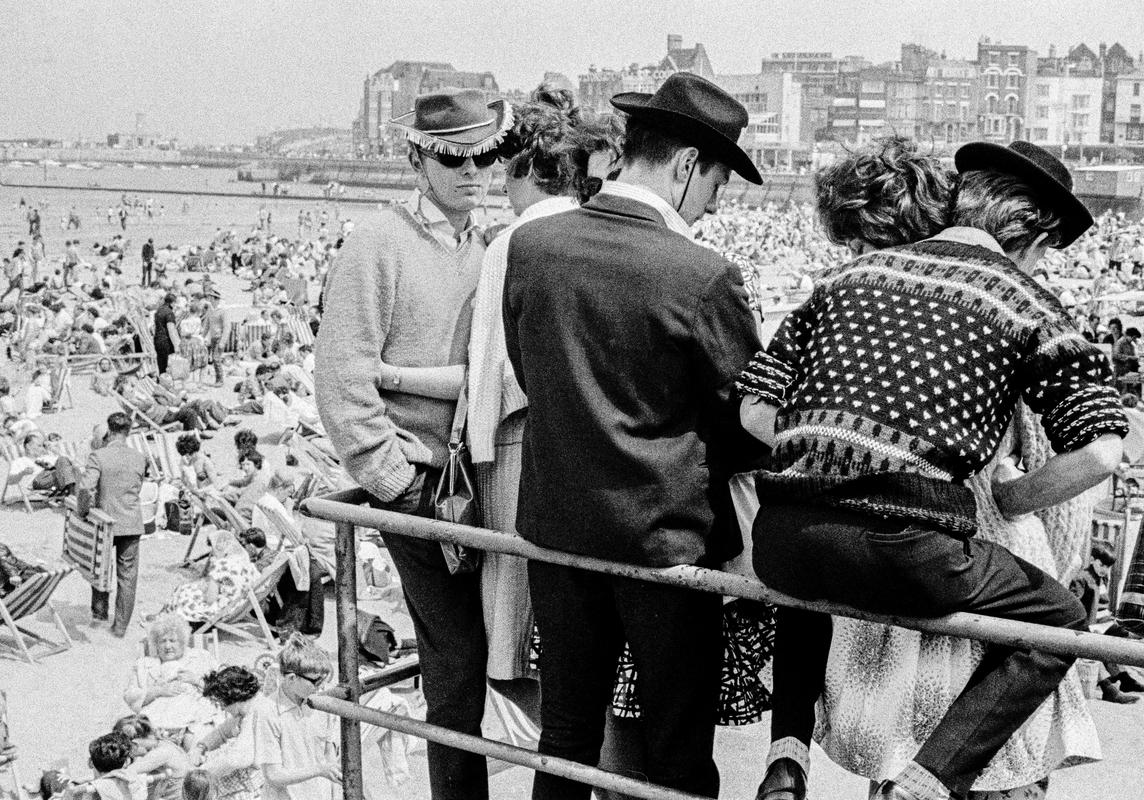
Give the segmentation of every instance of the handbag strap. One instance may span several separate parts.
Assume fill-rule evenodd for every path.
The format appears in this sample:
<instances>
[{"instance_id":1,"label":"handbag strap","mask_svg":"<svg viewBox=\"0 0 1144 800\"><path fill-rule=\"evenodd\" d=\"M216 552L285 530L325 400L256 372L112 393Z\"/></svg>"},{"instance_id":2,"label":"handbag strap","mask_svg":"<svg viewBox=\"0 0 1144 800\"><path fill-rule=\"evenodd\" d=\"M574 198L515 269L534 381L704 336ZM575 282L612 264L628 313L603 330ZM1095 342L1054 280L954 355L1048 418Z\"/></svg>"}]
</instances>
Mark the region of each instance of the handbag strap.
<instances>
[{"instance_id":1,"label":"handbag strap","mask_svg":"<svg viewBox=\"0 0 1144 800\"><path fill-rule=\"evenodd\" d=\"M463 435L467 419L468 398L467 397L467 368L465 372L456 407L449 443L451 448L458 446L463 444Z\"/></svg>"}]
</instances>

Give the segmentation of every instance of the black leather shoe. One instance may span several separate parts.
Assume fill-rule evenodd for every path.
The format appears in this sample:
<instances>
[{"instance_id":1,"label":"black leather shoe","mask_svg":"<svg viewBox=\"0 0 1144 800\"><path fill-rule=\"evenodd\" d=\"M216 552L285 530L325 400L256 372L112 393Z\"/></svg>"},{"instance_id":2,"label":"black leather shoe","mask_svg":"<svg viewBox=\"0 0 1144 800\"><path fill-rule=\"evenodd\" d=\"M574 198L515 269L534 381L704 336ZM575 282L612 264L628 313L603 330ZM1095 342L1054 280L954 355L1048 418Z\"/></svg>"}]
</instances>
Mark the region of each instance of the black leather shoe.
<instances>
[{"instance_id":1,"label":"black leather shoe","mask_svg":"<svg viewBox=\"0 0 1144 800\"><path fill-rule=\"evenodd\" d=\"M756 795L756 800L805 800L807 793L805 774L800 766L790 759L783 758L776 761L769 767Z\"/></svg>"},{"instance_id":2,"label":"black leather shoe","mask_svg":"<svg viewBox=\"0 0 1144 800\"><path fill-rule=\"evenodd\" d=\"M1120 704L1130 704L1138 702L1140 698L1136 696L1124 693L1114 682L1111 678L1106 678L1098 683L1102 693L1102 699L1108 702Z\"/></svg>"},{"instance_id":3,"label":"black leather shoe","mask_svg":"<svg viewBox=\"0 0 1144 800\"><path fill-rule=\"evenodd\" d=\"M1119 688L1125 692L1132 692L1137 693L1144 692L1144 685L1138 681L1130 674L1124 670L1116 679L1119 684Z\"/></svg>"},{"instance_id":4,"label":"black leather shoe","mask_svg":"<svg viewBox=\"0 0 1144 800\"><path fill-rule=\"evenodd\" d=\"M872 800L919 800L916 795L889 780L885 780L879 787Z\"/></svg>"}]
</instances>

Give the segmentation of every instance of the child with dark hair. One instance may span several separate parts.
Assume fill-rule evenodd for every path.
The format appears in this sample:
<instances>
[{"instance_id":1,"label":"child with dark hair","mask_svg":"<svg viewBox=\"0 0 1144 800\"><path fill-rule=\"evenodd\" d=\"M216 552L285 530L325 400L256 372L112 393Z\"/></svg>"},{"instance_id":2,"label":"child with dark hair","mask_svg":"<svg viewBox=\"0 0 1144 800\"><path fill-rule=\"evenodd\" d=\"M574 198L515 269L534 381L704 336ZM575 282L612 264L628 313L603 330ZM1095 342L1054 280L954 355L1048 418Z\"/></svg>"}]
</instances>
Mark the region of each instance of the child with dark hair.
<instances>
[{"instance_id":1,"label":"child with dark hair","mask_svg":"<svg viewBox=\"0 0 1144 800\"><path fill-rule=\"evenodd\" d=\"M185 777L182 784L182 800L215 800L220 796L215 781L209 772L201 769L196 769L188 773Z\"/></svg>"},{"instance_id":2,"label":"child with dark hair","mask_svg":"<svg viewBox=\"0 0 1144 800\"><path fill-rule=\"evenodd\" d=\"M122 774L112 775L108 774L125 768L132 762L133 744L129 738L121 733L113 732L99 737L89 743L89 752L90 764L97 776L90 782L99 800L135 800L134 782Z\"/></svg>"},{"instance_id":3,"label":"child with dark hair","mask_svg":"<svg viewBox=\"0 0 1144 800\"><path fill-rule=\"evenodd\" d=\"M1090 550L1091 562L1070 584L1070 590L1080 601L1085 610L1089 627L1096 623L1102 584L1108 580L1113 566L1117 559L1112 547L1107 542L1094 542ZM1106 661L1102 666L1102 676L1098 683L1105 701L1121 704L1137 703L1140 698L1129 693L1144 692L1144 685L1118 664ZM1117 636L1127 635L1116 623L1106 631L1106 635Z\"/></svg>"}]
</instances>

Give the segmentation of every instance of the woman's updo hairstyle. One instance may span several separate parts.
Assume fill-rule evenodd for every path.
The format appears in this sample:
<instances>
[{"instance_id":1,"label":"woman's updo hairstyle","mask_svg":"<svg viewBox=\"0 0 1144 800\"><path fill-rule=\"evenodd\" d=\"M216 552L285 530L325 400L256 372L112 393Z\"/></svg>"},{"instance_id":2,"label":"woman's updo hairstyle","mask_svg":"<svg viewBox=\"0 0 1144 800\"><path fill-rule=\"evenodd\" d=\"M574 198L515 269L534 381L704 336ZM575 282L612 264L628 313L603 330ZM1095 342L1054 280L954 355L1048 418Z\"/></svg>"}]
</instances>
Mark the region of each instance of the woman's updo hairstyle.
<instances>
[{"instance_id":1,"label":"woman's updo hairstyle","mask_svg":"<svg viewBox=\"0 0 1144 800\"><path fill-rule=\"evenodd\" d=\"M573 125L578 125L581 120L581 112L574 93L571 89L558 87L548 82L542 82L537 88L530 93L530 99L533 103L547 105L557 110Z\"/></svg>"},{"instance_id":2,"label":"woman's updo hairstyle","mask_svg":"<svg viewBox=\"0 0 1144 800\"><path fill-rule=\"evenodd\" d=\"M565 115L550 105L542 103L529 103L514 107L515 123L500 146L499 153L506 163L506 173L516 180L528 176L545 193L556 196L572 193L577 176L577 162L571 124Z\"/></svg>"},{"instance_id":3,"label":"woman's updo hairstyle","mask_svg":"<svg viewBox=\"0 0 1144 800\"><path fill-rule=\"evenodd\" d=\"M955 184L955 175L935 157L919 154L916 142L900 136L890 136L875 140L869 147L851 153L845 158L818 171L815 176L818 215L828 237L834 244L845 245L856 239L880 249L916 242L934 236L949 225L951 198Z\"/></svg>"}]
</instances>

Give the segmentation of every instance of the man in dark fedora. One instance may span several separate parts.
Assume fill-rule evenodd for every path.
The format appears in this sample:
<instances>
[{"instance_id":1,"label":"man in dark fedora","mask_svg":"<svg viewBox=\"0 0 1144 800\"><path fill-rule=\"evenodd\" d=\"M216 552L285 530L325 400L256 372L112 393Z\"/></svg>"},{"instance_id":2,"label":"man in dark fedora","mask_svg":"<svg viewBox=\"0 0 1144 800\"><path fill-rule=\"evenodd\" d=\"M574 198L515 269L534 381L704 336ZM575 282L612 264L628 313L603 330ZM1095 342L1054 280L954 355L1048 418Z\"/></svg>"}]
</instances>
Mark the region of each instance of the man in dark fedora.
<instances>
[{"instance_id":1,"label":"man in dark fedora","mask_svg":"<svg viewBox=\"0 0 1144 800\"><path fill-rule=\"evenodd\" d=\"M734 171L755 184L762 178L736 140L749 119L744 108L719 88L694 74L671 75L654 95L627 92L611 100L628 118L619 180L605 182L600 192L577 210L524 224L510 242L504 301L505 334L509 358L529 401L517 526L527 540L558 550L651 567L718 563L742 547L725 495L731 454L754 452L751 440L741 429L732 395L734 378L759 343L738 268L692 239L690 225L717 208L719 191ZM529 564L530 587L541 641L542 729L539 751L588 764L597 764L616 663L626 639L634 656L647 744L646 777L652 782L710 797L718 796L719 776L711 754L721 665L721 597L535 561ZM533 798L588 798L589 786L538 772Z\"/></svg>"},{"instance_id":2,"label":"man in dark fedora","mask_svg":"<svg viewBox=\"0 0 1144 800\"><path fill-rule=\"evenodd\" d=\"M347 471L383 508L425 517L434 517L432 494L446 460L456 401L408 393L402 383L402 369L447 367L466 363L473 297L486 245L472 213L486 199L499 144L512 125L512 111L504 100L489 101L477 90L448 89L416 98L414 110L390 122L410 143L409 160L418 177L418 187L406 203L384 208L349 233L326 279L324 315L315 347L316 397L322 420ZM485 705L486 642L481 607L479 573L451 575L438 543L400 536L383 536L399 573L418 641L428 722L478 736ZM427 749L432 800L481 800L489 795L485 758L430 742ZM398 368L382 383L382 363Z\"/></svg>"},{"instance_id":3,"label":"man in dark fedora","mask_svg":"<svg viewBox=\"0 0 1144 800\"><path fill-rule=\"evenodd\" d=\"M1086 614L1067 588L1000 545L976 538L977 500L965 481L992 462L1020 399L1038 415L1055 455L1039 468L1021 469L1019 453L1000 460L991 477L993 499L1000 513L1010 519L1059 504L1106 479L1117 466L1127 425L1103 355L1079 333L1068 311L1030 276L1048 248L1066 248L1094 223L1091 215L1073 193L1071 176L1059 160L1029 142L967 144L954 156L960 177L949 228L927 241L870 253L818 276L811 298L788 316L765 352L759 353L741 379L744 425L773 448L772 464L756 478L760 507L753 530L753 568L769 586L798 598L838 602L875 613L932 617L963 611L1084 631ZM910 762L874 795L881 800L965 798L991 759L1062 681L1074 658L1024 648L989 645L979 666ZM758 800L801 800L807 796L808 749L831 642L830 616L787 607L777 613L771 750Z\"/></svg>"}]
</instances>

